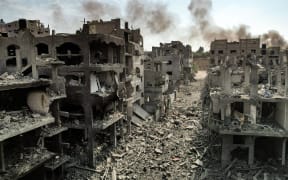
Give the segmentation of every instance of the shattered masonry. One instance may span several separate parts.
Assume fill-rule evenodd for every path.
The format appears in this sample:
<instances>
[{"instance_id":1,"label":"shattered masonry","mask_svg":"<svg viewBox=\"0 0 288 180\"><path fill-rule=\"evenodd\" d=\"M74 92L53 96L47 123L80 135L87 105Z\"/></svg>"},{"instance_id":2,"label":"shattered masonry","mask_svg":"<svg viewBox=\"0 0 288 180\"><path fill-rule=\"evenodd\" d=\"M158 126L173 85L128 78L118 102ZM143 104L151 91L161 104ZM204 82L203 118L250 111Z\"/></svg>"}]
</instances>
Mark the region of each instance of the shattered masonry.
<instances>
[{"instance_id":1,"label":"shattered masonry","mask_svg":"<svg viewBox=\"0 0 288 180\"><path fill-rule=\"evenodd\" d=\"M246 161L249 165L253 165L257 159L257 161L267 162L270 158L279 159L278 165L286 165L286 153L288 123L287 117L288 107L287 105L288 101L287 95L288 81L287 50L283 50L279 47L268 47L264 44L260 45L260 39L240 39L240 42L227 42L227 40L216 40L211 43L210 56L210 67L208 73L208 81L210 92L207 107L209 107L209 128L222 136L222 154L221 158L222 166L224 167L236 159L239 158Z\"/></svg>"},{"instance_id":2,"label":"shattered masonry","mask_svg":"<svg viewBox=\"0 0 288 180\"><path fill-rule=\"evenodd\" d=\"M91 21L84 22L83 27L74 34L56 33L54 29L50 35L50 28L45 26L38 20L30 20L20 19L10 23L0 22L0 163L1 179L34 179L59 179L63 178L65 164L84 165L94 167L98 159L98 152L94 150L101 142L110 143L110 146L117 146L118 139L129 133L133 127L131 123L137 126L142 126L145 121L156 120L167 112L176 97L177 88L181 82L188 83L193 80L191 47L180 42L174 41L153 48L152 52L143 52L143 38L140 33L140 29L130 30L127 21L123 24L120 19L113 19L109 21Z\"/></svg>"}]
</instances>

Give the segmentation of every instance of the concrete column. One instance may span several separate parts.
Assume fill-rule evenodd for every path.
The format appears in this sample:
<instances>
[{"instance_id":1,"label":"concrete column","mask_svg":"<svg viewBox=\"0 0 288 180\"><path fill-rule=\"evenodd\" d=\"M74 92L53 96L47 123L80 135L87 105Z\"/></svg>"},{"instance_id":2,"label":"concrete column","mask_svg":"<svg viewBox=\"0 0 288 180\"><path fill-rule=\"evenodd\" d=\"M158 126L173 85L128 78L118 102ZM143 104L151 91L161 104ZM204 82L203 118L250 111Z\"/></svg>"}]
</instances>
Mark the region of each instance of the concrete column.
<instances>
[{"instance_id":1,"label":"concrete column","mask_svg":"<svg viewBox=\"0 0 288 180\"><path fill-rule=\"evenodd\" d=\"M84 105L85 121L88 137L88 145L87 149L88 149L87 153L88 159L88 164L91 168L95 167L95 163L94 152L94 141L93 124L93 114L91 105L87 102L87 103L88 104Z\"/></svg>"},{"instance_id":2,"label":"concrete column","mask_svg":"<svg viewBox=\"0 0 288 180\"><path fill-rule=\"evenodd\" d=\"M247 136L249 137L246 137L245 142L246 146L247 144L249 149L248 152L249 150L248 155L248 164L251 165L252 165L254 161L254 157L255 143L255 138L251 136Z\"/></svg>"},{"instance_id":3,"label":"concrete column","mask_svg":"<svg viewBox=\"0 0 288 180\"><path fill-rule=\"evenodd\" d=\"M53 115L55 119L56 124L59 126L61 126L60 116L59 113L60 109L59 100L56 100L53 104L52 109Z\"/></svg>"},{"instance_id":4,"label":"concrete column","mask_svg":"<svg viewBox=\"0 0 288 180\"><path fill-rule=\"evenodd\" d=\"M133 114L133 104L130 102L128 102L127 107L127 113L128 127L128 133L130 136L131 132L131 122Z\"/></svg>"},{"instance_id":5,"label":"concrete column","mask_svg":"<svg viewBox=\"0 0 288 180\"><path fill-rule=\"evenodd\" d=\"M227 68L223 67L221 69L221 74L223 74L222 79L222 86L224 90L225 93L230 94L231 92L231 71L232 71L230 67Z\"/></svg>"},{"instance_id":6,"label":"concrete column","mask_svg":"<svg viewBox=\"0 0 288 180\"><path fill-rule=\"evenodd\" d=\"M270 68L268 68L268 73L267 71L268 75L268 83L271 87L272 83L272 73Z\"/></svg>"},{"instance_id":7,"label":"concrete column","mask_svg":"<svg viewBox=\"0 0 288 180\"><path fill-rule=\"evenodd\" d=\"M57 65L52 65L52 81L57 84L58 70Z\"/></svg>"},{"instance_id":8,"label":"concrete column","mask_svg":"<svg viewBox=\"0 0 288 180\"><path fill-rule=\"evenodd\" d=\"M32 47L31 56L31 60L32 72L32 76L34 79L38 79L38 74L36 62L36 55L37 49L35 46L33 49Z\"/></svg>"},{"instance_id":9,"label":"concrete column","mask_svg":"<svg viewBox=\"0 0 288 180\"><path fill-rule=\"evenodd\" d=\"M277 71L276 82L277 91L278 93L282 93L283 92L282 89L281 74L281 69L278 65Z\"/></svg>"},{"instance_id":10,"label":"concrete column","mask_svg":"<svg viewBox=\"0 0 288 180\"><path fill-rule=\"evenodd\" d=\"M231 160L231 147L233 143L233 136L229 135L223 135L222 138L222 148L221 159L221 163L222 167L224 167L228 165Z\"/></svg>"},{"instance_id":11,"label":"concrete column","mask_svg":"<svg viewBox=\"0 0 288 180\"><path fill-rule=\"evenodd\" d=\"M282 144L282 151L281 164L283 167L286 163L286 147L287 139L285 139L287 138L283 139Z\"/></svg>"},{"instance_id":12,"label":"concrete column","mask_svg":"<svg viewBox=\"0 0 288 180\"><path fill-rule=\"evenodd\" d=\"M20 49L16 48L15 52L16 50L16 66L17 72L21 72L22 64L20 54Z\"/></svg>"},{"instance_id":13,"label":"concrete column","mask_svg":"<svg viewBox=\"0 0 288 180\"><path fill-rule=\"evenodd\" d=\"M230 123L231 121L231 105L232 104L228 103L225 108L225 123Z\"/></svg>"},{"instance_id":14,"label":"concrete column","mask_svg":"<svg viewBox=\"0 0 288 180\"><path fill-rule=\"evenodd\" d=\"M257 106L253 104L251 104L250 107L250 112L251 122L252 124L256 124L257 112Z\"/></svg>"},{"instance_id":15,"label":"concrete column","mask_svg":"<svg viewBox=\"0 0 288 180\"><path fill-rule=\"evenodd\" d=\"M220 108L221 112L221 119L224 123L225 117L225 106L223 105L221 105L221 110Z\"/></svg>"},{"instance_id":16,"label":"concrete column","mask_svg":"<svg viewBox=\"0 0 288 180\"><path fill-rule=\"evenodd\" d=\"M116 63L114 62L113 61L113 49L110 45L108 48L108 63Z\"/></svg>"},{"instance_id":17,"label":"concrete column","mask_svg":"<svg viewBox=\"0 0 288 180\"><path fill-rule=\"evenodd\" d=\"M93 151L94 147L94 141L93 122L93 115L92 106L90 102L90 98L91 98L90 94L91 90L91 86L90 77L91 73L87 68L84 72L85 76L85 88L82 93L83 93L82 106L84 110L85 120L85 125L87 132L88 145L87 148L88 149L87 153L88 159L88 165L92 168L96 167L95 166L95 160ZM88 60L87 58L84 62L88 63L87 60Z\"/></svg>"},{"instance_id":18,"label":"concrete column","mask_svg":"<svg viewBox=\"0 0 288 180\"><path fill-rule=\"evenodd\" d=\"M5 162L4 147L4 142L2 142L4 141L0 142L0 170L1 172L5 172L6 168L5 167Z\"/></svg>"},{"instance_id":19,"label":"concrete column","mask_svg":"<svg viewBox=\"0 0 288 180\"><path fill-rule=\"evenodd\" d=\"M258 92L258 78L257 69L256 67L252 67L251 69L250 80L250 94L253 98L253 96L257 96Z\"/></svg>"},{"instance_id":20,"label":"concrete column","mask_svg":"<svg viewBox=\"0 0 288 180\"><path fill-rule=\"evenodd\" d=\"M89 66L91 63L90 64L91 59L90 61L91 57L90 46L89 47L88 40L86 45L86 43L81 45L82 49L81 47L81 52L79 53L81 53L83 57L83 61L85 66ZM69 54L68 51L67 54ZM87 80L88 82L88 79Z\"/></svg>"},{"instance_id":21,"label":"concrete column","mask_svg":"<svg viewBox=\"0 0 288 180\"><path fill-rule=\"evenodd\" d=\"M120 53L120 64L125 64L125 50L124 45L122 48L121 46Z\"/></svg>"},{"instance_id":22,"label":"concrete column","mask_svg":"<svg viewBox=\"0 0 288 180\"><path fill-rule=\"evenodd\" d=\"M111 127L111 140L113 144L113 147L117 147L117 126L115 122Z\"/></svg>"},{"instance_id":23,"label":"concrete column","mask_svg":"<svg viewBox=\"0 0 288 180\"><path fill-rule=\"evenodd\" d=\"M288 82L288 67L286 64L285 71L285 94L284 92L285 96L287 96Z\"/></svg>"},{"instance_id":24,"label":"concrete column","mask_svg":"<svg viewBox=\"0 0 288 180\"><path fill-rule=\"evenodd\" d=\"M249 86L250 84L250 76L251 70L250 66L246 65L244 69L245 73L244 71L244 84L245 86Z\"/></svg>"},{"instance_id":25,"label":"concrete column","mask_svg":"<svg viewBox=\"0 0 288 180\"><path fill-rule=\"evenodd\" d=\"M120 135L122 139L124 136L124 131L123 127L124 129L123 123L124 125L123 119L121 119L119 125L120 123Z\"/></svg>"}]
</instances>

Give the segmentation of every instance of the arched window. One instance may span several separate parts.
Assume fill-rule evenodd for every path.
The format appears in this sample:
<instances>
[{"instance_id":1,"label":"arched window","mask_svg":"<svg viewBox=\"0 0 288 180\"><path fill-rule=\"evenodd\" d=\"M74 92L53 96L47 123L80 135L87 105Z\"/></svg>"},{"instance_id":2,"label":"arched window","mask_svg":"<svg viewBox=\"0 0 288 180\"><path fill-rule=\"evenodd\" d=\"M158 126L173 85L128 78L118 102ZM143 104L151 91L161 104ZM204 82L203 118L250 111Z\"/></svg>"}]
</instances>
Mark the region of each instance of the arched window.
<instances>
[{"instance_id":1,"label":"arched window","mask_svg":"<svg viewBox=\"0 0 288 180\"><path fill-rule=\"evenodd\" d=\"M73 43L69 42L67 42L56 48L57 54L57 58L61 61L62 61L67 65L78 65L83 61L80 52L81 50L79 46Z\"/></svg>"},{"instance_id":2,"label":"arched window","mask_svg":"<svg viewBox=\"0 0 288 180\"><path fill-rule=\"evenodd\" d=\"M40 43L36 45L37 51L37 55L45 54L49 54L49 52L48 45L43 43Z\"/></svg>"},{"instance_id":3,"label":"arched window","mask_svg":"<svg viewBox=\"0 0 288 180\"><path fill-rule=\"evenodd\" d=\"M16 49L19 49L19 47L15 45L9 45L7 48L7 55L10 56L16 56Z\"/></svg>"}]
</instances>

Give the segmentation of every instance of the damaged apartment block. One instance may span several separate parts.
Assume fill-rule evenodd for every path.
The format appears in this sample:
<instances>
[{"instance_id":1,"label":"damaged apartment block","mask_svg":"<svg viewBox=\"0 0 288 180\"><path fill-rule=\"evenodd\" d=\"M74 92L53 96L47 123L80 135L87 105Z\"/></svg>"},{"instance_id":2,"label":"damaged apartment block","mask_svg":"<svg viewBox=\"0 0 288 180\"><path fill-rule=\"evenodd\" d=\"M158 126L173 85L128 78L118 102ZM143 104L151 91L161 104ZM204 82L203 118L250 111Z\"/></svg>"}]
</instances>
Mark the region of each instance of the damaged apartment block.
<instances>
[{"instance_id":1,"label":"damaged apartment block","mask_svg":"<svg viewBox=\"0 0 288 180\"><path fill-rule=\"evenodd\" d=\"M145 73L144 72L145 102L144 107L149 113L153 114L156 120L167 113L170 107L172 102L176 99L176 95L177 89L181 83L187 84L193 80L192 63L193 62L191 46L187 45L185 46L179 41L173 41L170 43L166 43L164 44L160 43L160 47L152 47L152 52L146 52L145 55L144 69Z\"/></svg>"},{"instance_id":2,"label":"damaged apartment block","mask_svg":"<svg viewBox=\"0 0 288 180\"><path fill-rule=\"evenodd\" d=\"M50 36L49 27L45 28L39 21L34 21L21 19L12 23L1 23L0 49L0 82L1 114L0 141L1 179L18 179L23 177L29 179L36 177L40 179L48 179L61 178L63 174L63 165L72 158L84 165L95 166L100 152L97 151L103 142L108 142L115 147L119 138L131 131L131 123L141 126L145 120L154 118L142 108L144 101L144 62L143 39L140 33L140 29L132 30L128 28L128 23L124 23L119 19L113 19L109 21L98 21L84 22L83 27L74 34L56 34L54 30Z\"/></svg>"},{"instance_id":3,"label":"damaged apartment block","mask_svg":"<svg viewBox=\"0 0 288 180\"><path fill-rule=\"evenodd\" d=\"M41 179L45 177L50 178L56 175L61 178L63 174L63 163L69 159L63 154L62 137L62 132L68 130L61 123L59 116L59 104L61 100L66 97L65 88L61 85L64 83L64 79L58 76L58 69L63 63L59 61L49 61L37 56L36 47L37 39L27 29L23 29L14 37L0 37L0 106L0 171L1 169L0 179L31 179L36 176ZM42 67L49 67L51 76L50 80L39 78L38 70ZM34 171L37 167L38 171Z\"/></svg>"},{"instance_id":4,"label":"damaged apartment block","mask_svg":"<svg viewBox=\"0 0 288 180\"><path fill-rule=\"evenodd\" d=\"M210 92L209 115L209 128L222 136L222 151L221 162L224 167L234 159L243 159L251 166L255 161L266 162L270 157L278 160L279 165L286 165L286 149L288 133L288 121L287 116L288 108L287 104L288 100L287 96L288 80L287 51L283 51L278 47L268 47L264 44L260 47L260 39L240 39L240 42L227 42L227 40L216 40L211 43L210 62L210 68L208 72L208 76Z\"/></svg>"},{"instance_id":5,"label":"damaged apartment block","mask_svg":"<svg viewBox=\"0 0 288 180\"><path fill-rule=\"evenodd\" d=\"M104 152L108 152L109 147L115 147L118 141L126 134L130 134L132 125L142 126L149 121L165 115L176 97L176 90L181 82L186 83L193 80L192 63L192 51L189 45L185 46L179 41L163 44L144 54L143 47L143 38L139 29L129 29L127 22L123 22L119 19L113 19L109 21L90 21L84 22L83 27L74 34L56 33L54 29L50 35L50 30L37 20L29 20L22 19L9 23L0 22L0 161L1 179L62 179L65 166L85 165L93 168L100 162Z\"/></svg>"},{"instance_id":6,"label":"damaged apartment block","mask_svg":"<svg viewBox=\"0 0 288 180\"><path fill-rule=\"evenodd\" d=\"M125 129L130 132L133 113L139 109L142 110L141 106L143 102L143 61L141 57L143 54L143 41L139 30L130 30L126 22L123 28L120 19L115 19L105 22L101 20L84 23L83 28L74 35L53 35L42 40L56 49L56 57L65 64L60 70L60 74L64 76L66 80L67 99L62 102L60 108L60 114L63 124L69 128L70 134L69 141L77 141L75 142L69 142L84 148L85 156L82 160L82 163L88 162L91 167L95 166L97 154L94 149L99 144L96 143L97 135L105 134L109 136L113 147L117 145L118 134L122 137L124 132L123 121L125 120L129 126Z\"/></svg>"}]
</instances>

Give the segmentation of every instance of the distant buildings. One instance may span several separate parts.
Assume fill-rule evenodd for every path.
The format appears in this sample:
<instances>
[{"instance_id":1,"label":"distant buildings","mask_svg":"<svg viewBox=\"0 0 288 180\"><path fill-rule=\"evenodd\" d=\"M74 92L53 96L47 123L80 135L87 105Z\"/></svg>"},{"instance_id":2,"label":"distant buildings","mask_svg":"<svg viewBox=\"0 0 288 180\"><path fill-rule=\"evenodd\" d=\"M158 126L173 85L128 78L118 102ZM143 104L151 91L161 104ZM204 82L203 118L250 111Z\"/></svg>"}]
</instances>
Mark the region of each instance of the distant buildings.
<instances>
[{"instance_id":1,"label":"distant buildings","mask_svg":"<svg viewBox=\"0 0 288 180\"><path fill-rule=\"evenodd\" d=\"M5 23L3 19L0 19L0 36L10 37L14 37L18 35L21 30L28 29L33 35L37 37L46 36L50 35L50 30L49 26L47 27L45 27L43 23L42 23L38 20L33 20L19 19L19 20L7 23Z\"/></svg>"},{"instance_id":2,"label":"distant buildings","mask_svg":"<svg viewBox=\"0 0 288 180\"><path fill-rule=\"evenodd\" d=\"M147 110L151 113L156 113L156 119L165 114L168 110L172 103L176 97L176 91L181 82L187 83L193 79L192 62L192 51L190 45L184 46L180 41L173 41L170 43L166 43L164 44L160 43L160 47L152 47L152 52L146 52L146 57L144 65L145 71L145 84L144 82L145 90L145 106Z\"/></svg>"},{"instance_id":3,"label":"distant buildings","mask_svg":"<svg viewBox=\"0 0 288 180\"><path fill-rule=\"evenodd\" d=\"M288 130L287 107L288 100L287 95L288 84L287 51L279 49L281 47L268 47L264 44L260 46L260 39L240 39L239 42L227 42L227 40L216 40L211 43L210 69L208 73L209 87L210 92L209 96L208 110L209 114L208 123L211 130L221 135L222 141L222 152L221 161L223 166L227 165L232 160L236 158L244 158L250 166L255 162L255 159L266 163L269 158L279 159L278 164L282 166L286 164Z\"/></svg>"}]
</instances>

